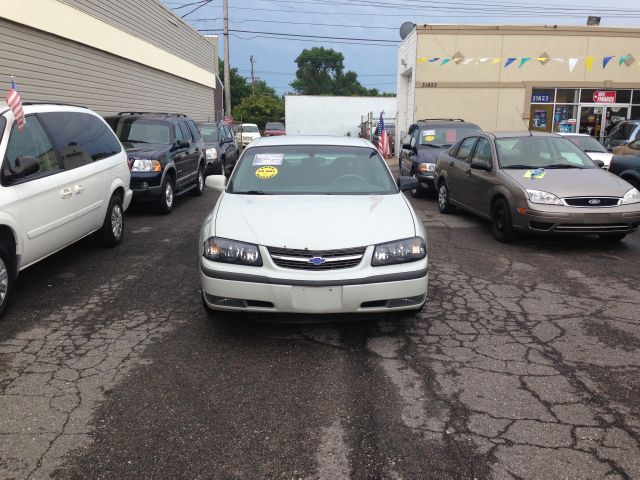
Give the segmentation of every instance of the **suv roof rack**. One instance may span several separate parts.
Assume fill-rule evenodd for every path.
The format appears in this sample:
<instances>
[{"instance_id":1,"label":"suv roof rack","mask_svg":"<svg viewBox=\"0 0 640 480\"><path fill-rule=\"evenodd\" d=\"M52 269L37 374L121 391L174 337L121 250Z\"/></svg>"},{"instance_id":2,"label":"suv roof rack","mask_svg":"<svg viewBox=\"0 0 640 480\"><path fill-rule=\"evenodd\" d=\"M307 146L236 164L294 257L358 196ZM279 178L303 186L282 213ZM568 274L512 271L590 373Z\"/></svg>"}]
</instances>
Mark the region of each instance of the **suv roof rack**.
<instances>
[{"instance_id":1,"label":"suv roof rack","mask_svg":"<svg viewBox=\"0 0 640 480\"><path fill-rule=\"evenodd\" d=\"M438 121L444 121L461 122L465 122L465 120L464 119L454 118L428 118L426 119L421 119L416 121L419 122Z\"/></svg>"},{"instance_id":2,"label":"suv roof rack","mask_svg":"<svg viewBox=\"0 0 640 480\"><path fill-rule=\"evenodd\" d=\"M24 102L23 100L22 105L49 105L68 106L87 109L89 108L85 106L66 103L47 101L28 101Z\"/></svg>"},{"instance_id":3,"label":"suv roof rack","mask_svg":"<svg viewBox=\"0 0 640 480\"><path fill-rule=\"evenodd\" d=\"M161 112L146 112L138 111L140 112L134 111L126 111L122 112L118 112L117 115L165 115L169 116L188 117L186 116L188 115L179 113Z\"/></svg>"}]
</instances>

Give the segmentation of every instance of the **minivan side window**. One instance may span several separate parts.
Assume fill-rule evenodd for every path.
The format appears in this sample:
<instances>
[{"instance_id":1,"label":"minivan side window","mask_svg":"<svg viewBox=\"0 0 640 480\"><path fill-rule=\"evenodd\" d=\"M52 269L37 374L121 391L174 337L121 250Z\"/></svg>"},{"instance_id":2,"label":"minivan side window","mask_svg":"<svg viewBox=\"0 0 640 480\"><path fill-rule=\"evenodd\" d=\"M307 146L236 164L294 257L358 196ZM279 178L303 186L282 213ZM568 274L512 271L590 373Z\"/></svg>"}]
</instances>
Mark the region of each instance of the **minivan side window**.
<instances>
[{"instance_id":1,"label":"minivan side window","mask_svg":"<svg viewBox=\"0 0 640 480\"><path fill-rule=\"evenodd\" d=\"M9 170L14 168L18 159L22 157L34 157L38 162L39 170L27 177L22 177L27 179L37 178L62 171L59 164L55 151L44 129L36 116L32 115L25 116L25 124L24 129L20 131L15 123L12 127L6 150L2 168L2 176L3 180L8 176Z\"/></svg>"},{"instance_id":2,"label":"minivan side window","mask_svg":"<svg viewBox=\"0 0 640 480\"><path fill-rule=\"evenodd\" d=\"M75 112L49 112L37 114L51 135L55 146L61 156L64 168L68 170L82 166L120 153L122 148L114 133L109 126L96 116L87 113Z\"/></svg>"}]
</instances>

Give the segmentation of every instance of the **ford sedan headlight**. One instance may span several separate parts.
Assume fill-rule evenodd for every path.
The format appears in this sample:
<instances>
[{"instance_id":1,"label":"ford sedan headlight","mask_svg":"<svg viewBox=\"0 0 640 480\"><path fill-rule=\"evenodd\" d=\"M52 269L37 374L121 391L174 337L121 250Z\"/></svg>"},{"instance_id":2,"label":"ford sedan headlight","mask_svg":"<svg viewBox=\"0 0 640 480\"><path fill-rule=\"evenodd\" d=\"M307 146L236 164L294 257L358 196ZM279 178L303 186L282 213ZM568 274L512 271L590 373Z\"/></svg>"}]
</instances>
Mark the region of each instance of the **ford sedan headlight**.
<instances>
[{"instance_id":1,"label":"ford sedan headlight","mask_svg":"<svg viewBox=\"0 0 640 480\"><path fill-rule=\"evenodd\" d=\"M254 266L262 266L262 262L259 250L257 245L216 237L209 237L204 244L204 251L203 256L209 260L218 262Z\"/></svg>"},{"instance_id":2,"label":"ford sedan headlight","mask_svg":"<svg viewBox=\"0 0 640 480\"><path fill-rule=\"evenodd\" d=\"M628 191L625 194L622 201L622 204L631 204L640 203L640 192L637 188L633 188Z\"/></svg>"},{"instance_id":3,"label":"ford sedan headlight","mask_svg":"<svg viewBox=\"0 0 640 480\"><path fill-rule=\"evenodd\" d=\"M419 237L410 238L376 245L373 255L371 265L376 266L390 265L415 261L422 259L427 255L427 249L424 239Z\"/></svg>"},{"instance_id":4,"label":"ford sedan headlight","mask_svg":"<svg viewBox=\"0 0 640 480\"><path fill-rule=\"evenodd\" d=\"M530 202L538 204L555 205L563 205L562 201L555 195L549 192L527 189L526 191Z\"/></svg>"},{"instance_id":5,"label":"ford sedan headlight","mask_svg":"<svg viewBox=\"0 0 640 480\"><path fill-rule=\"evenodd\" d=\"M133 161L131 169L132 172L158 172L162 171L162 167L160 162L156 160L141 159L137 159Z\"/></svg>"},{"instance_id":6,"label":"ford sedan headlight","mask_svg":"<svg viewBox=\"0 0 640 480\"><path fill-rule=\"evenodd\" d=\"M206 160L216 160L218 156L217 151L215 148L208 148L210 149L206 149L205 152Z\"/></svg>"}]
</instances>

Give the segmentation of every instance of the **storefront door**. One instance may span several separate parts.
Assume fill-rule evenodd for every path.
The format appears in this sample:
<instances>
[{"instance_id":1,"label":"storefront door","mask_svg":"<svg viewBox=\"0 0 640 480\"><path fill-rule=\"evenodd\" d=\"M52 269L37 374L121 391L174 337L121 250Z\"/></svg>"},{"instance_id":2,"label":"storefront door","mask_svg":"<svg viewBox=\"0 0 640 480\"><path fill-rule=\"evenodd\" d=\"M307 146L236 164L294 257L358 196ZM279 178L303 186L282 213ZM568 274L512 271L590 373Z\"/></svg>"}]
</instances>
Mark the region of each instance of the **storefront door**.
<instances>
[{"instance_id":1,"label":"storefront door","mask_svg":"<svg viewBox=\"0 0 640 480\"><path fill-rule=\"evenodd\" d=\"M596 138L602 142L612 127L621 121L629 118L629 106L623 105L597 105L581 104L579 112L578 129L578 133L583 133L588 134Z\"/></svg>"}]
</instances>

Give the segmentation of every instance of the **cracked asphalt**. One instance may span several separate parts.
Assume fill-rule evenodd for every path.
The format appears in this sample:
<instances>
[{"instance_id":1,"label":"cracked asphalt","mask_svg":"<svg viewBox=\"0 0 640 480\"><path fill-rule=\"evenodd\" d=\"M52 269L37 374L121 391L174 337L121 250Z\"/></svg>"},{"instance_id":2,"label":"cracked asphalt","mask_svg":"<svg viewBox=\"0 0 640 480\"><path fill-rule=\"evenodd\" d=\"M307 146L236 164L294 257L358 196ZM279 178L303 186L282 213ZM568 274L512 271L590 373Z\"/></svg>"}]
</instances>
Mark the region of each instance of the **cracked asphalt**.
<instances>
[{"instance_id":1,"label":"cracked asphalt","mask_svg":"<svg viewBox=\"0 0 640 480\"><path fill-rule=\"evenodd\" d=\"M87 239L22 272L12 307L0 324L0 478L142 479L151 478L291 479L640 479L640 234L633 234L619 244L604 244L593 238L525 237L507 246L493 240L488 223L467 214L440 215L433 199L410 199L429 230L430 283L428 301L421 313L407 316L332 317L328 323L308 324L257 323L254 316L208 316L200 305L196 243L201 222L217 194L209 190L200 198L180 198L172 215L162 216L143 208L127 212L123 245L104 250Z\"/></svg>"}]
</instances>

